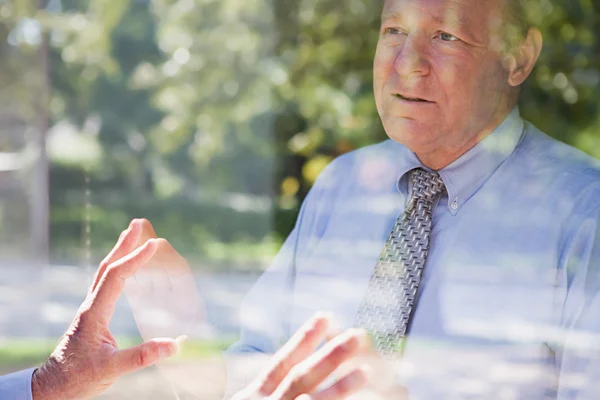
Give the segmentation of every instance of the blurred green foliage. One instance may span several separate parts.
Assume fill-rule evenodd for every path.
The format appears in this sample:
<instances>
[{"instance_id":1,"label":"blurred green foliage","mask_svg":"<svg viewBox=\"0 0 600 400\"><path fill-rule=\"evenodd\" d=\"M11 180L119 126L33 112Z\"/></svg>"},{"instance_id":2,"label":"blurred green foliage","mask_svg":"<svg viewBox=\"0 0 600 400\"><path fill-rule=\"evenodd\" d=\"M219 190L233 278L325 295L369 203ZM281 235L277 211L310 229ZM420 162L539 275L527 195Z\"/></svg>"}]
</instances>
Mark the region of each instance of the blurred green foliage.
<instances>
[{"instance_id":1,"label":"blurred green foliage","mask_svg":"<svg viewBox=\"0 0 600 400\"><path fill-rule=\"evenodd\" d=\"M51 35L50 65L52 89L51 115L55 128L50 139L51 158L52 245L54 261L80 262L87 212L95 258L102 256L131 217L145 216L154 223L158 232L191 258L260 260L271 255L293 226L299 204L324 166L338 154L385 139L372 98L372 60L377 39L381 3L364 0L49 0L44 11L36 10L32 0L0 1L0 55L11 62L0 67L0 76L15 81L26 73L35 44L24 35L23 20L36 22ZM530 3L529 19L543 30L545 45L538 65L524 88L520 102L522 114L547 133L600 158L600 3L594 0L541 0ZM72 133L61 133L57 126L68 122Z\"/></svg>"}]
</instances>

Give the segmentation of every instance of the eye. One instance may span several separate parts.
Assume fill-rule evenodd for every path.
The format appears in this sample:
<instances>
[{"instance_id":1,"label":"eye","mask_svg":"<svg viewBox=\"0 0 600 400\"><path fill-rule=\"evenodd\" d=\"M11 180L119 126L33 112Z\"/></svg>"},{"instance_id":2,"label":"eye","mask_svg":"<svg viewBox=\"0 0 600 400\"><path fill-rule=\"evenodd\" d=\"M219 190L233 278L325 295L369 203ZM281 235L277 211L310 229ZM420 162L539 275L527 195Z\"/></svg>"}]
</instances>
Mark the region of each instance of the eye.
<instances>
[{"instance_id":1,"label":"eye","mask_svg":"<svg viewBox=\"0 0 600 400\"><path fill-rule=\"evenodd\" d=\"M384 34L387 35L395 35L400 34L400 30L396 28L385 28L383 31Z\"/></svg>"},{"instance_id":2,"label":"eye","mask_svg":"<svg viewBox=\"0 0 600 400\"><path fill-rule=\"evenodd\" d=\"M439 32L437 36L437 37L443 41L451 42L460 40L455 36L445 32Z\"/></svg>"}]
</instances>

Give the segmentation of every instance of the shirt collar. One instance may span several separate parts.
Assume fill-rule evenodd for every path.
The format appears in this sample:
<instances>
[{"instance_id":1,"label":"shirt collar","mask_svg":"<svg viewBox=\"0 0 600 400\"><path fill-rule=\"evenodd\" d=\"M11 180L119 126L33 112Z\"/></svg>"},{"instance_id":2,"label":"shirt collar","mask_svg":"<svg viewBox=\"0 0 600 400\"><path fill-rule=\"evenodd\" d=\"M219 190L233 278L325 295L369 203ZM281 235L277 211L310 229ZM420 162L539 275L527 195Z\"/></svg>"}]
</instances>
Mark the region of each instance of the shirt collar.
<instances>
[{"instance_id":1,"label":"shirt collar","mask_svg":"<svg viewBox=\"0 0 600 400\"><path fill-rule=\"evenodd\" d=\"M448 207L451 214L456 215L460 209L483 185L516 148L524 130L524 123L520 116L519 110L516 106L500 125L480 142L448 166L438 171L446 187L448 195ZM425 168L415 154L403 145L399 145L400 156L399 177L397 183L398 190L406 195L407 172L416 168Z\"/></svg>"}]
</instances>

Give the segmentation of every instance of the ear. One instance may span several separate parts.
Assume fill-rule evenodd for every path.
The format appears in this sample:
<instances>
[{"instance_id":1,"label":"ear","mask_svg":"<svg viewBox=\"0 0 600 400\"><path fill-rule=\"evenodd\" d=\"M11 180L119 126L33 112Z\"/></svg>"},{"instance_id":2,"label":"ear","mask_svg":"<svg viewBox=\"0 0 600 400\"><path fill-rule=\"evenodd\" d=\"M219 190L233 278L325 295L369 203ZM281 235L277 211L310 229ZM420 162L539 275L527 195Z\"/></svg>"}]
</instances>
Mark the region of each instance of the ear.
<instances>
[{"instance_id":1,"label":"ear","mask_svg":"<svg viewBox=\"0 0 600 400\"><path fill-rule=\"evenodd\" d=\"M526 37L514 50L509 63L509 68L508 83L514 87L521 85L529 75L538 59L543 45L543 40L541 32L535 28L530 28Z\"/></svg>"}]
</instances>

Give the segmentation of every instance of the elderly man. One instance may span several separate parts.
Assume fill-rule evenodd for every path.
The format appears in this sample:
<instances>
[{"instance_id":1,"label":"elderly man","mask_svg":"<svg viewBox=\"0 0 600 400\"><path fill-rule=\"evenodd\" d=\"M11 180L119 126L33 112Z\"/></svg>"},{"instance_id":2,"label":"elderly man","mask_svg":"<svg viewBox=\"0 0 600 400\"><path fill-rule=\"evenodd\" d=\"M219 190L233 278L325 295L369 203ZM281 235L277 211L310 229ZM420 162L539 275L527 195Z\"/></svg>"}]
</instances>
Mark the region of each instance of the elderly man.
<instances>
[{"instance_id":1,"label":"elderly man","mask_svg":"<svg viewBox=\"0 0 600 400\"><path fill-rule=\"evenodd\" d=\"M600 175L599 167L591 158L549 137L520 118L517 105L521 86L533 69L542 47L541 33L525 22L525 0L385 0L374 66L374 96L388 141L340 156L324 170L304 202L295 227L274 262L249 293L242 308L241 340L230 349L229 353L273 353L314 310L332 311L343 328L359 326L372 332L375 348L396 368L396 382L406 386L410 397L421 399L502 398L598 398L598 341L594 334L600 332ZM230 369L238 368L234 357Z\"/></svg>"}]
</instances>

